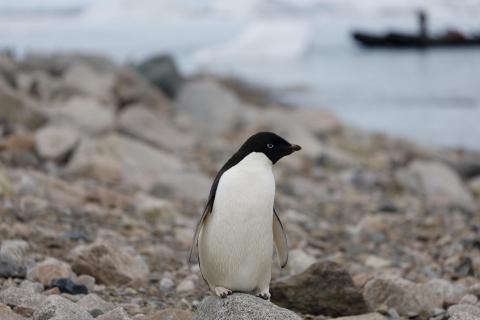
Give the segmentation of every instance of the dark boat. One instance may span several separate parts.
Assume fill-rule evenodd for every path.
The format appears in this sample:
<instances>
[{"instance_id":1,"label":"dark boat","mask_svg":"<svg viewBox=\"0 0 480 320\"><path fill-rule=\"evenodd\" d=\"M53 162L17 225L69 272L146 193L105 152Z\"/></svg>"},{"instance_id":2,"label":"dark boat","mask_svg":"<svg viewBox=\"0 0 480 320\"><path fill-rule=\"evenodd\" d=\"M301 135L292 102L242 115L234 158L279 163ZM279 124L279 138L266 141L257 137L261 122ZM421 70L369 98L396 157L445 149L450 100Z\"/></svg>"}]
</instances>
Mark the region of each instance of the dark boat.
<instances>
[{"instance_id":1,"label":"dark boat","mask_svg":"<svg viewBox=\"0 0 480 320\"><path fill-rule=\"evenodd\" d=\"M367 47L406 48L419 48L442 47L463 47L480 46L480 34L474 35L468 35L456 30L447 30L444 34L432 36L429 34L427 26L427 13L420 9L417 13L419 31L415 34L411 34L396 32L390 32L383 35L378 35L370 33L355 31L352 33L352 37L360 44Z\"/></svg>"},{"instance_id":2,"label":"dark boat","mask_svg":"<svg viewBox=\"0 0 480 320\"><path fill-rule=\"evenodd\" d=\"M463 47L480 46L480 35L468 37L466 37L456 32L449 32L444 35L433 37L424 37L416 35L392 32L382 35L378 35L370 33L356 31L352 33L352 37L360 44L367 47L414 48L446 47Z\"/></svg>"}]
</instances>

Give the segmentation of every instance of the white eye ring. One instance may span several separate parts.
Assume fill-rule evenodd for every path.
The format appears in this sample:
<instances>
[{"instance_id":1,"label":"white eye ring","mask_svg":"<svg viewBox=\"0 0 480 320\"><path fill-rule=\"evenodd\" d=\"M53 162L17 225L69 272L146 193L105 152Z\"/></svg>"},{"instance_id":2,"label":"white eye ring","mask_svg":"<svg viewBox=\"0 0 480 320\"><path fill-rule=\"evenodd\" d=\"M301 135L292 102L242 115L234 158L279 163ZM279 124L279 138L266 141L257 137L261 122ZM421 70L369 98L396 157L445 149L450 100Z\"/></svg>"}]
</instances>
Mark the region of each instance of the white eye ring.
<instances>
[{"instance_id":1,"label":"white eye ring","mask_svg":"<svg viewBox=\"0 0 480 320\"><path fill-rule=\"evenodd\" d=\"M270 149L274 147L274 145L272 144L267 144L267 148L271 148Z\"/></svg>"}]
</instances>

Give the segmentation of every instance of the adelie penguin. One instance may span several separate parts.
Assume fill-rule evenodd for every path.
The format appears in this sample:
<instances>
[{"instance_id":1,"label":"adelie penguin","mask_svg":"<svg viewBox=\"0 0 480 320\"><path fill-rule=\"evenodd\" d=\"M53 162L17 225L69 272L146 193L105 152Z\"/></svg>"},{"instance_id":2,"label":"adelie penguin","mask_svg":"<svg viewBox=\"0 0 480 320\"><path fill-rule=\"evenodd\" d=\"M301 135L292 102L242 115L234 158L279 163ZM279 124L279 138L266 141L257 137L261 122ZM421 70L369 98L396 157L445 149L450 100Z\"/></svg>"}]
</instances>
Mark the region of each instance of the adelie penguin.
<instances>
[{"instance_id":1,"label":"adelie penguin","mask_svg":"<svg viewBox=\"0 0 480 320\"><path fill-rule=\"evenodd\" d=\"M260 132L250 137L219 171L211 188L207 203L196 229L190 254L190 262L198 254L200 270L211 291L223 299L234 292L253 293L264 299L270 299L269 287L271 278L271 267L273 251L273 244L275 244L280 265L284 267L288 260L287 238L281 222L274 208L275 182L272 168L280 159L301 149L298 145L291 144L281 137L271 132Z\"/></svg>"}]
</instances>

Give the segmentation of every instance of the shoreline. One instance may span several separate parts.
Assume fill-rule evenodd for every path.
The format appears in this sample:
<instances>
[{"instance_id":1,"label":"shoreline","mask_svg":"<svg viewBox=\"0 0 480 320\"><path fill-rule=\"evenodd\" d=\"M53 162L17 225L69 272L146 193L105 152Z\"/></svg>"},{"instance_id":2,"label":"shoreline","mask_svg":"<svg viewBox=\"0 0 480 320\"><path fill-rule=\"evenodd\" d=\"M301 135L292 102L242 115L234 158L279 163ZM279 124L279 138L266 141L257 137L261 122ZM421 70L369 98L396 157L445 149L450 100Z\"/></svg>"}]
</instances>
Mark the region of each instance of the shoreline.
<instances>
[{"instance_id":1,"label":"shoreline","mask_svg":"<svg viewBox=\"0 0 480 320\"><path fill-rule=\"evenodd\" d=\"M272 303L292 310L305 319L375 313L377 318L398 314L404 319L414 314L423 320L435 313L452 317L466 302L478 309L480 262L476 225L480 225L480 153L425 147L410 141L358 129L339 121L331 112L318 109L281 107L272 102L262 89L238 82L228 83L211 76L186 79L179 75L175 64L169 56L158 56L135 66L118 65L103 57L73 54L56 56L39 56L21 60L0 56L0 238L2 245L0 256L6 267L0 268L0 313L15 314L24 319L32 316L41 317L55 305L59 316L69 317L71 312L84 313L84 319L92 320L92 309L99 309L103 314L119 312L127 319L144 320L162 319L159 314L173 312L178 319L191 319L194 312L222 310L208 295L208 290L197 267L188 267L186 256L191 245L194 227L204 205L213 177L224 162L248 136L257 131L274 131L302 148L301 152L277 164L274 170L277 187L275 205L285 227L291 251L287 269L272 268ZM64 287L51 285L56 278L65 278L88 289L89 295L66 293ZM349 298L359 303L355 311L346 307ZM307 291L314 304L298 301ZM301 281L306 277L317 287L311 288ZM330 299L340 287L345 293ZM234 299L250 299L236 294ZM260 310L268 306L254 306Z\"/></svg>"}]
</instances>

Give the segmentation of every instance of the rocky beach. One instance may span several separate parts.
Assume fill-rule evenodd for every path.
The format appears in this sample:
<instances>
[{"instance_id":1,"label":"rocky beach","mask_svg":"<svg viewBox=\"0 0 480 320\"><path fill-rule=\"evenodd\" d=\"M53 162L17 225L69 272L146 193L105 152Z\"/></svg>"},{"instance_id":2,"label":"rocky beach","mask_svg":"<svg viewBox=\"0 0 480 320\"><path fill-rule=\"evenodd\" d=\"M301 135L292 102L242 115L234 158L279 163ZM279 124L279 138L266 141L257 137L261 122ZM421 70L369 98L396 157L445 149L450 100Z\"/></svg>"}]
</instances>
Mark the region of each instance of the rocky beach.
<instances>
[{"instance_id":1,"label":"rocky beach","mask_svg":"<svg viewBox=\"0 0 480 320\"><path fill-rule=\"evenodd\" d=\"M186 78L179 74L172 58L158 55L137 65L120 65L104 57L82 54L26 55L20 58L5 52L0 55L0 320L91 320L330 319L355 320L409 319L456 320L480 319L480 152L465 150L440 149L352 127L324 110L281 105L267 90L240 81L204 75ZM285 269L273 265L270 302L239 292L223 300L211 296L197 266L189 266L187 258L194 231L216 172L247 137L258 131L272 131L303 147L301 152L278 163L274 169L277 186L275 205L286 229L290 248L289 262Z\"/></svg>"}]
</instances>

